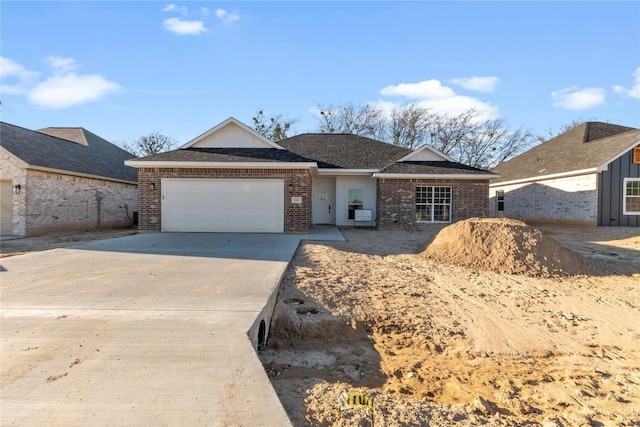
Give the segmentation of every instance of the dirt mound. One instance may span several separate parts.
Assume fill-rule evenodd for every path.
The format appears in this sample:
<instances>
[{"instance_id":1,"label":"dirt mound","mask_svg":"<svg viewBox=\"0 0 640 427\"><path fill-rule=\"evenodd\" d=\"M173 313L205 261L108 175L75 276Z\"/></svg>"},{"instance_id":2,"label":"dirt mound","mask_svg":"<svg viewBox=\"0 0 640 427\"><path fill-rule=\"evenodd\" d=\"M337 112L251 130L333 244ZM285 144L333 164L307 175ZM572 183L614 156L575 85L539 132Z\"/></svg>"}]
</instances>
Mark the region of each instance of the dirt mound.
<instances>
[{"instance_id":1,"label":"dirt mound","mask_svg":"<svg viewBox=\"0 0 640 427\"><path fill-rule=\"evenodd\" d=\"M471 268L509 274L516 274L537 277L570 276L594 273L594 266L585 258L563 247L556 241L539 230L517 220L505 218L472 218L451 225L441 230L420 256L440 262Z\"/></svg>"}]
</instances>

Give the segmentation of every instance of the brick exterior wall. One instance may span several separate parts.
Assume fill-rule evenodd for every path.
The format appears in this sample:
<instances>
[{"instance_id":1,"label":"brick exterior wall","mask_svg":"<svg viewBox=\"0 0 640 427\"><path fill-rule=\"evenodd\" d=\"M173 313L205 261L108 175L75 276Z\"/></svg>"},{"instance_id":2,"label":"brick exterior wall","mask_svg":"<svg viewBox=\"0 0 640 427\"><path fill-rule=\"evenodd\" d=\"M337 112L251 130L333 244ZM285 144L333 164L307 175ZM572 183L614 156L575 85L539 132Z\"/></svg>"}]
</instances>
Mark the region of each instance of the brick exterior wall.
<instances>
[{"instance_id":1,"label":"brick exterior wall","mask_svg":"<svg viewBox=\"0 0 640 427\"><path fill-rule=\"evenodd\" d=\"M489 185L488 180L450 180L446 179L434 180L412 179L379 179L377 204L378 224L378 229L412 229L420 225L415 218L415 190L417 186L446 186L452 188L452 207L451 218L452 222L475 217L486 217L489 213L488 191Z\"/></svg>"},{"instance_id":2,"label":"brick exterior wall","mask_svg":"<svg viewBox=\"0 0 640 427\"><path fill-rule=\"evenodd\" d=\"M508 185L493 184L490 190L490 215L495 216L503 216L520 219L531 222L540 222L597 225L597 173ZM495 194L498 190L504 191L504 212L496 211Z\"/></svg>"},{"instance_id":3,"label":"brick exterior wall","mask_svg":"<svg viewBox=\"0 0 640 427\"><path fill-rule=\"evenodd\" d=\"M71 230L88 230L130 227L133 223L133 213L137 208L137 185L55 173L27 170L26 186L22 189L26 197L26 226L27 236L40 235L52 232ZM97 192L102 193L102 200L98 201L96 197Z\"/></svg>"},{"instance_id":4,"label":"brick exterior wall","mask_svg":"<svg viewBox=\"0 0 640 427\"><path fill-rule=\"evenodd\" d=\"M308 233L311 225L311 208L310 204L311 184L311 175L309 170L301 169L254 169L240 168L234 169L212 168L142 168L138 170L139 191L139 231L145 232L156 232L161 231L161 210L162 178L208 179L284 179L284 233ZM302 203L298 204L291 203L291 197L302 197ZM152 183L155 187L154 191L150 189Z\"/></svg>"},{"instance_id":5,"label":"brick exterior wall","mask_svg":"<svg viewBox=\"0 0 640 427\"><path fill-rule=\"evenodd\" d=\"M89 230L128 227L132 225L133 212L137 210L137 185L59 173L30 170L19 167L10 156L6 155L1 158L1 179L8 180L21 185L21 193L13 195L13 236L36 236L58 231ZM96 198L96 191L101 191L103 197L99 204ZM98 210L101 217L98 221Z\"/></svg>"}]
</instances>

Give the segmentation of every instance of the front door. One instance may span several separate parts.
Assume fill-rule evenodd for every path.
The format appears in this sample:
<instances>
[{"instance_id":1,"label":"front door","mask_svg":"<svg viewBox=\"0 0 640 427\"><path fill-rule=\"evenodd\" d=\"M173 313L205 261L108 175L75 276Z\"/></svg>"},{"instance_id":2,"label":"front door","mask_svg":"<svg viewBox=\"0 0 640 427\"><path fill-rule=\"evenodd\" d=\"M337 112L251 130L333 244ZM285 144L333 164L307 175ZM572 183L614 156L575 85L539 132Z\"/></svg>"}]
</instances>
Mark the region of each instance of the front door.
<instances>
[{"instance_id":1,"label":"front door","mask_svg":"<svg viewBox=\"0 0 640 427\"><path fill-rule=\"evenodd\" d=\"M334 208L331 203L332 198L330 192L326 190L319 190L314 192L315 197L314 204L315 224L332 224L332 211Z\"/></svg>"}]
</instances>

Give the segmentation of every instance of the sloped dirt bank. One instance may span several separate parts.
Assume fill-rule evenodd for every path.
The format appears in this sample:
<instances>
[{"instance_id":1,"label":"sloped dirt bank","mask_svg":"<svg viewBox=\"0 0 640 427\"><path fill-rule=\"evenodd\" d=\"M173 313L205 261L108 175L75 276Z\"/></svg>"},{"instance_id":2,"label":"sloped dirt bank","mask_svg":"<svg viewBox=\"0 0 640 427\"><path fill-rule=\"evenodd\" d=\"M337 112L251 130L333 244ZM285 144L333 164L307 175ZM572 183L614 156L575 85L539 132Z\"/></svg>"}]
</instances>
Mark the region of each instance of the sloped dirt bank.
<instances>
[{"instance_id":1,"label":"sloped dirt bank","mask_svg":"<svg viewBox=\"0 0 640 427\"><path fill-rule=\"evenodd\" d=\"M551 277L596 274L600 271L596 262L561 246L558 242L541 230L530 226L518 220L503 218L474 218L453 224L441 230L421 255L437 262L461 266L475 269L507 274L518 274L536 277Z\"/></svg>"},{"instance_id":2,"label":"sloped dirt bank","mask_svg":"<svg viewBox=\"0 0 640 427\"><path fill-rule=\"evenodd\" d=\"M620 259L611 260L595 275L563 275L552 277L506 274L445 264L419 255L442 227L435 227L420 233L344 230L347 243L305 243L300 247L282 283L271 335L261 357L276 389L295 426L370 426L371 416L365 408L342 411L336 401L343 391L359 391L373 399L375 426L451 425L612 426L640 426L640 276L616 273L614 265L631 272L635 265ZM601 246L609 253L624 245L625 254L640 253L640 243L634 230L627 230L628 235L618 235L613 243L605 239L584 251L585 255ZM563 233L563 243L580 247L580 231L571 239Z\"/></svg>"}]
</instances>

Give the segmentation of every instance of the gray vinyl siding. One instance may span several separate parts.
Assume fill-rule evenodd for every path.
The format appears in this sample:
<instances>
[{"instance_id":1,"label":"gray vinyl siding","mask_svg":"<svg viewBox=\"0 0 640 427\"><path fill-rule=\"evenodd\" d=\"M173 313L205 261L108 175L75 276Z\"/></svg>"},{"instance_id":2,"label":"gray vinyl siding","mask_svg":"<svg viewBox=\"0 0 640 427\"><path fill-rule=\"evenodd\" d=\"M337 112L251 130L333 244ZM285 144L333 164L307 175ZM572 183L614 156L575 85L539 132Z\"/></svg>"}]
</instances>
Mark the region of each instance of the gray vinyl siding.
<instances>
[{"instance_id":1,"label":"gray vinyl siding","mask_svg":"<svg viewBox=\"0 0 640 427\"><path fill-rule=\"evenodd\" d=\"M608 170L601 173L598 180L598 225L609 226L631 226L640 227L640 215L623 215L623 179L630 177L640 178L640 164L632 164L632 149L625 154L608 165Z\"/></svg>"}]
</instances>

